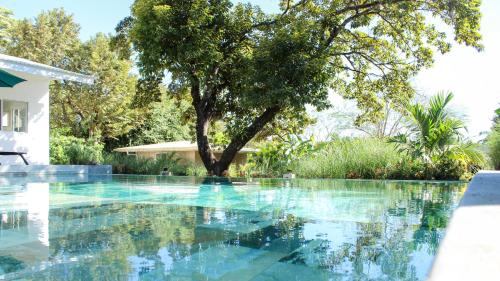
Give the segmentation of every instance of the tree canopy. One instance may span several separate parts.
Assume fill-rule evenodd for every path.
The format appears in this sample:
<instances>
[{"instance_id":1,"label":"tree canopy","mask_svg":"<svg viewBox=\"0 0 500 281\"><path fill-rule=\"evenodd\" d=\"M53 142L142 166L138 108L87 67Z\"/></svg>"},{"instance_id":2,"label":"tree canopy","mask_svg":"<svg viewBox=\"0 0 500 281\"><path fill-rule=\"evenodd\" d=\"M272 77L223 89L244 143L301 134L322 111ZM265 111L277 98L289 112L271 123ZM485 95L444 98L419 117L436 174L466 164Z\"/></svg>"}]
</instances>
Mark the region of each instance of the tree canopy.
<instances>
[{"instance_id":1,"label":"tree canopy","mask_svg":"<svg viewBox=\"0 0 500 281\"><path fill-rule=\"evenodd\" d=\"M94 84L88 85L70 82L53 85L56 93L53 97L53 104L57 105L52 108L53 126L61 128L68 127L72 130L72 135L87 138L98 138L104 140L117 137L128 132L138 124L138 111L132 107L137 77L130 74L132 65L130 61L120 59L118 54L111 49L109 37L103 34L98 34L87 42L86 42L72 55L71 68L87 73L92 73L96 78Z\"/></svg>"},{"instance_id":2,"label":"tree canopy","mask_svg":"<svg viewBox=\"0 0 500 281\"><path fill-rule=\"evenodd\" d=\"M285 112L292 113L290 118L302 116L307 104L321 110L329 106L328 90L332 89L348 98L355 99L364 113L359 121L379 115L385 102L410 99L414 92L408 80L420 70L432 64L434 52L448 52L452 44L446 33L438 29L430 18L436 18L453 28L455 41L481 50L479 29L480 19L480 1L458 0L372 0L368 1L322 0L280 1L281 13L265 14L259 7L248 4L233 4L228 0L190 0L186 1L164 0L136 0L132 7L130 34L139 60L139 68L144 76L158 79L167 71L171 73L173 81L189 86L197 120L197 138L200 154L207 169L214 174L221 174L229 165L235 154L262 129ZM219 160L214 157L208 139L208 128L213 120L225 120L231 140Z\"/></svg>"},{"instance_id":3,"label":"tree canopy","mask_svg":"<svg viewBox=\"0 0 500 281\"><path fill-rule=\"evenodd\" d=\"M139 145L175 141L187 140L191 139L193 124L189 117L192 112L189 102L183 99L176 99L172 93L168 91L163 93L160 101L151 103L148 110L144 112L144 122L137 126L126 135L119 141L124 145Z\"/></svg>"},{"instance_id":4,"label":"tree canopy","mask_svg":"<svg viewBox=\"0 0 500 281\"><path fill-rule=\"evenodd\" d=\"M86 42L81 42L78 36L80 27L74 20L72 15L67 13L64 9L54 9L42 13L33 19L16 20L9 23L9 28L5 30L5 43L4 47L7 54L24 58L56 67L93 75L97 78L93 85L85 85L69 82L51 82L51 127L57 131L84 138L92 138L98 141L108 141L125 134L141 121L137 118L138 110L131 107L135 92L137 77L129 74L132 68L132 61L121 52L116 51L112 43L114 38L103 34L98 34ZM9 16L8 12L0 11L0 31L3 31L3 15Z\"/></svg>"},{"instance_id":5,"label":"tree canopy","mask_svg":"<svg viewBox=\"0 0 500 281\"><path fill-rule=\"evenodd\" d=\"M15 21L12 17L12 12L9 10L2 7L0 7L0 51L3 51L3 49L8 42L9 38L9 31L12 25Z\"/></svg>"},{"instance_id":6,"label":"tree canopy","mask_svg":"<svg viewBox=\"0 0 500 281\"><path fill-rule=\"evenodd\" d=\"M6 52L11 55L20 57L56 67L67 69L70 62L68 58L71 52L79 48L80 42L78 37L80 26L74 22L73 16L67 13L62 9L53 9L53 10L42 12L33 20L29 19L23 19L15 22L9 32L9 44L7 45Z\"/></svg>"}]
</instances>

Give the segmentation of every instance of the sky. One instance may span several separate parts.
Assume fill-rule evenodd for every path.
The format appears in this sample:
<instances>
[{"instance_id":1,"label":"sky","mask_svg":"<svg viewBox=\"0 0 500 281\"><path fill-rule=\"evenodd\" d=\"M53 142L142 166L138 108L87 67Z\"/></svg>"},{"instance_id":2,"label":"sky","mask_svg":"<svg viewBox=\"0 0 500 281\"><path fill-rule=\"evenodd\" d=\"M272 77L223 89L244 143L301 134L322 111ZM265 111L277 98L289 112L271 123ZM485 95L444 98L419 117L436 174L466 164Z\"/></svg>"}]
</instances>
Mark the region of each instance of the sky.
<instances>
[{"instance_id":1,"label":"sky","mask_svg":"<svg viewBox=\"0 0 500 281\"><path fill-rule=\"evenodd\" d=\"M479 53L474 49L459 45L454 45L451 52L444 55L436 55L434 67L422 71L413 81L415 88L422 94L431 95L441 91L450 91L454 93L455 97L452 105L454 109L459 111L467 116L468 136L475 138L481 133L490 129L495 108L500 107L500 71L498 70L500 61L500 0L483 0L482 10L483 14L481 29L485 50ZM76 22L80 24L81 28L80 38L86 40L98 32L111 33L119 21L130 14L130 7L134 0L87 0L83 1L67 0L0 0L0 5L13 11L15 18L33 18L42 11L60 7L73 14ZM250 0L252 4L260 5L265 11L276 11L278 0L273 1L265 0Z\"/></svg>"}]
</instances>

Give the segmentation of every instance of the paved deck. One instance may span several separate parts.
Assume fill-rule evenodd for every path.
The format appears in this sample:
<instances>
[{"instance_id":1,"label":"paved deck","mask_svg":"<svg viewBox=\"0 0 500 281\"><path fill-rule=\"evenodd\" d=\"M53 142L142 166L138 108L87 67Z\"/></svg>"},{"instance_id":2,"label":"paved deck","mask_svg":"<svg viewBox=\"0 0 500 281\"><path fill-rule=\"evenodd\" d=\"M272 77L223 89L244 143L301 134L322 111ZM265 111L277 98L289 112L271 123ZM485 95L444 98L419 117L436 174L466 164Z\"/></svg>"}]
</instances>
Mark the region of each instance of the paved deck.
<instances>
[{"instance_id":1,"label":"paved deck","mask_svg":"<svg viewBox=\"0 0 500 281\"><path fill-rule=\"evenodd\" d=\"M445 237L441 245L430 275L429 280L435 281L448 280L496 280L500 280L500 172L482 171L473 178L458 208L453 215Z\"/></svg>"},{"instance_id":2,"label":"paved deck","mask_svg":"<svg viewBox=\"0 0 500 281\"><path fill-rule=\"evenodd\" d=\"M13 174L30 175L67 174L91 174L95 175L100 174L112 174L112 169L111 165L0 165L0 176L11 175Z\"/></svg>"}]
</instances>

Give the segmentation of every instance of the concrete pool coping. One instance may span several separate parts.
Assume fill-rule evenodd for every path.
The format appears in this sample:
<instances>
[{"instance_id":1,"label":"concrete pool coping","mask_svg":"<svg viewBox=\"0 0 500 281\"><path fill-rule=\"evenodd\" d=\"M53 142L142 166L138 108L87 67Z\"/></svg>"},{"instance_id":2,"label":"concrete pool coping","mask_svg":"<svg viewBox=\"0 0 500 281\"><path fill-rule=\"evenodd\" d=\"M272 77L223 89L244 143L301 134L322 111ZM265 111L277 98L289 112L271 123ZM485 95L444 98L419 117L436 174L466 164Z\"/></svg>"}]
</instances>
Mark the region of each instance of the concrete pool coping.
<instances>
[{"instance_id":1,"label":"concrete pool coping","mask_svg":"<svg viewBox=\"0 0 500 281\"><path fill-rule=\"evenodd\" d=\"M104 174L112 174L112 165L0 165L0 176L19 175L32 175L71 174L87 174L91 175Z\"/></svg>"},{"instance_id":2,"label":"concrete pool coping","mask_svg":"<svg viewBox=\"0 0 500 281\"><path fill-rule=\"evenodd\" d=\"M434 281L447 280L500 280L500 171L481 171L471 181L458 207L454 212L440 247L428 280Z\"/></svg>"}]
</instances>

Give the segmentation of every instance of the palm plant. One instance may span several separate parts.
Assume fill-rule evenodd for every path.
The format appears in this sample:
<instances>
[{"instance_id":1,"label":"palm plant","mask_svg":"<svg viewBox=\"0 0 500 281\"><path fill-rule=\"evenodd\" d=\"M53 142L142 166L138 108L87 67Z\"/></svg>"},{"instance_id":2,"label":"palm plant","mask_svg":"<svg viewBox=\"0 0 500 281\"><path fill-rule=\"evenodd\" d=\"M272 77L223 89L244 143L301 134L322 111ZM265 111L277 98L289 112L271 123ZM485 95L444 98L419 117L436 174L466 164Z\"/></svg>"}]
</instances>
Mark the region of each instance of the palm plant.
<instances>
[{"instance_id":1,"label":"palm plant","mask_svg":"<svg viewBox=\"0 0 500 281\"><path fill-rule=\"evenodd\" d=\"M450 116L447 106L453 98L453 93L439 93L431 98L427 107L419 103L408 105L407 110L410 127L409 131L405 134L400 134L388 140L395 144L400 152L405 152L415 159L422 159L425 163L432 164L445 159L460 161L469 165L473 163L481 165L484 161L484 157L476 148L475 144L463 140L462 132L466 130L465 124L462 120Z\"/></svg>"}]
</instances>

